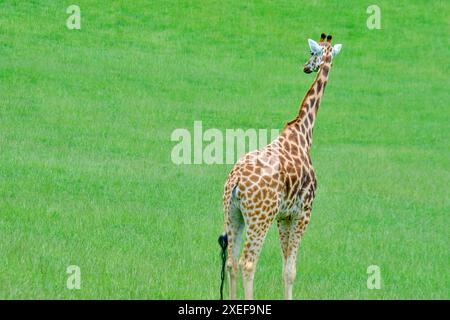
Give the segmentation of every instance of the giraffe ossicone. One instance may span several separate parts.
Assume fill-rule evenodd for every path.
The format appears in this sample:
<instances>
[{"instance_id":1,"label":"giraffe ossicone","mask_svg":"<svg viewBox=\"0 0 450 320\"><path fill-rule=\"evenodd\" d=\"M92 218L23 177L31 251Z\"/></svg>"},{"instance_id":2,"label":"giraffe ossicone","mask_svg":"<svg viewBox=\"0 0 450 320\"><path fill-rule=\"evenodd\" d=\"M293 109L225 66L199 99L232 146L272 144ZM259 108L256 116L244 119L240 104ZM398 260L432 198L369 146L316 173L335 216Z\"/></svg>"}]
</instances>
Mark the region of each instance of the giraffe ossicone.
<instances>
[{"instance_id":1,"label":"giraffe ossicone","mask_svg":"<svg viewBox=\"0 0 450 320\"><path fill-rule=\"evenodd\" d=\"M253 299L253 281L260 252L269 227L276 219L282 252L282 265L285 294L285 299L292 299L292 289L296 274L296 261L299 244L309 222L317 185L315 173L311 161L310 152L312 141L312 134L317 114L324 91L327 84L333 58L341 51L342 45L331 46L332 37L323 33L318 43L309 38L308 43L311 50L311 56L302 68L306 74L316 71L317 75L301 103L297 116L286 124L283 130L277 138L262 149L249 152L239 159L229 174L224 187L223 205L224 209L224 228L225 234L220 237L227 239L228 246L223 248L226 252L226 259L223 263L228 269L230 298L236 300L236 290L237 274L239 265L243 276L245 299ZM245 232L245 242L239 259L240 247Z\"/></svg>"}]
</instances>

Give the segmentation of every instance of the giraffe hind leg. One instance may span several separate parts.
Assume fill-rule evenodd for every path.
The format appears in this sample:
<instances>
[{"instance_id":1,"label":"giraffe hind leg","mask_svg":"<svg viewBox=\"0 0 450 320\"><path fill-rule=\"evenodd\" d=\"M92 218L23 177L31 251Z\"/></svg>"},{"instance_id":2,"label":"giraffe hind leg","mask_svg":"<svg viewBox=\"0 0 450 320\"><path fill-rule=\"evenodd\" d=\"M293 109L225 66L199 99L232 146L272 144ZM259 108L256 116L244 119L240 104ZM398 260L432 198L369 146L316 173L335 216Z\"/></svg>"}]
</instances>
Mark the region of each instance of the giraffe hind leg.
<instances>
[{"instance_id":1,"label":"giraffe hind leg","mask_svg":"<svg viewBox=\"0 0 450 320\"><path fill-rule=\"evenodd\" d=\"M286 275L287 277L286 266L286 261L289 255L289 245L290 231L292 223L292 217L285 217L287 218L278 219L277 224L280 243L281 247L282 255L282 271L283 279L285 290L285 297L288 297L286 282L287 282Z\"/></svg>"},{"instance_id":2,"label":"giraffe hind leg","mask_svg":"<svg viewBox=\"0 0 450 320\"><path fill-rule=\"evenodd\" d=\"M240 245L242 240L243 232L245 225L244 220L242 214L240 210L237 206L232 204L229 208L228 218L227 225L228 245L228 249L227 268L229 276L229 281L230 299L235 300L237 296L237 288L238 258L240 249Z\"/></svg>"},{"instance_id":3,"label":"giraffe hind leg","mask_svg":"<svg viewBox=\"0 0 450 320\"><path fill-rule=\"evenodd\" d=\"M273 207L266 211L261 211L261 214L257 217L256 211L250 212L246 212L246 239L242 254L239 262L242 273L244 285L245 299L248 300L253 300L253 285L254 275L256 271L256 267L260 253L262 247L268 230L272 222L277 210Z\"/></svg>"}]
</instances>

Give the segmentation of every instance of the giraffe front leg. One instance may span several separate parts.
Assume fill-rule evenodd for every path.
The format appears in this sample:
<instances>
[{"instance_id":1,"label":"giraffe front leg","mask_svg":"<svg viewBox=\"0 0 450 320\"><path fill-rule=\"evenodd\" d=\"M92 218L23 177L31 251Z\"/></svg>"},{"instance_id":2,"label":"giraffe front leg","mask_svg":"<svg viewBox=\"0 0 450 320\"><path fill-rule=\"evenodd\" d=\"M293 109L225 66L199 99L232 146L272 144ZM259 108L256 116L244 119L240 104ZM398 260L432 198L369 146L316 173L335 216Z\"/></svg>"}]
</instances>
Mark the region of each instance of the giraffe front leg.
<instances>
[{"instance_id":1,"label":"giraffe front leg","mask_svg":"<svg viewBox=\"0 0 450 320\"><path fill-rule=\"evenodd\" d=\"M310 209L304 209L303 214L297 218L293 219L290 228L288 253L285 261L285 265L283 273L284 282L285 286L285 299L292 300L292 292L293 286L296 276L296 263L298 250L301 238L304 232L309 221Z\"/></svg>"}]
</instances>

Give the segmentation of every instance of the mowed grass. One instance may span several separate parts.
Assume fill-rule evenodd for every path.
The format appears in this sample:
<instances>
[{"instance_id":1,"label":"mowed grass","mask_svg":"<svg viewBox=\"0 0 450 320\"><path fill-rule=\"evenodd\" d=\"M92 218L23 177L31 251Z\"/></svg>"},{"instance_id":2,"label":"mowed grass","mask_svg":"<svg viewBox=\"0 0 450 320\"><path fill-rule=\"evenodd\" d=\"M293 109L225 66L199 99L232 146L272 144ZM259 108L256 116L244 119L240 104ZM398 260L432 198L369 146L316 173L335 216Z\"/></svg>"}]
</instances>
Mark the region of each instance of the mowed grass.
<instances>
[{"instance_id":1,"label":"mowed grass","mask_svg":"<svg viewBox=\"0 0 450 320\"><path fill-rule=\"evenodd\" d=\"M260 2L222 1L191 2L165 1L76 1L81 8L82 30L68 30L65 25L68 1L0 1L0 298L117 299L217 299L220 270L218 235L223 232L222 189L231 165L173 165L169 154L176 143L170 140L171 133L180 127L192 131L194 121L200 120L206 128L280 129L297 114L298 105L315 76L303 74L300 67L308 57L307 38L317 39L321 32L331 33L344 48L334 62L314 132L312 155L319 186L310 224L301 245L294 294L295 299L450 299L449 259L449 99L449 3L436 0L431 7L427 1L376 1L381 8L382 30L368 30L366 8L373 3L365 1ZM280 250L275 226L265 241L255 280L255 298L283 299ZM367 290L367 266L378 265L381 269L382 289ZM78 265L81 269L81 290L67 290L67 266Z\"/></svg>"}]
</instances>

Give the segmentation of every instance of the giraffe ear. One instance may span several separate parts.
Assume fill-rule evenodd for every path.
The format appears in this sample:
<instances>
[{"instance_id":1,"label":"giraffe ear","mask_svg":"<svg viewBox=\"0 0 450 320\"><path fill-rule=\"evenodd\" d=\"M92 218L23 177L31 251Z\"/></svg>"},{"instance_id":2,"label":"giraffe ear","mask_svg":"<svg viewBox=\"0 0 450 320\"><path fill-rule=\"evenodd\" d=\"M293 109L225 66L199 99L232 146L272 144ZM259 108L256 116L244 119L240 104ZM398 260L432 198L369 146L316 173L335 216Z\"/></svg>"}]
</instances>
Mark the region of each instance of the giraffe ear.
<instances>
[{"instance_id":1,"label":"giraffe ear","mask_svg":"<svg viewBox=\"0 0 450 320\"><path fill-rule=\"evenodd\" d=\"M321 46L315 41L311 39L308 39L308 43L311 51L314 53L320 53L322 50Z\"/></svg>"},{"instance_id":2,"label":"giraffe ear","mask_svg":"<svg viewBox=\"0 0 450 320\"><path fill-rule=\"evenodd\" d=\"M333 46L333 48L332 53L333 57L337 55L340 51L342 47L342 44L337 44Z\"/></svg>"}]
</instances>

